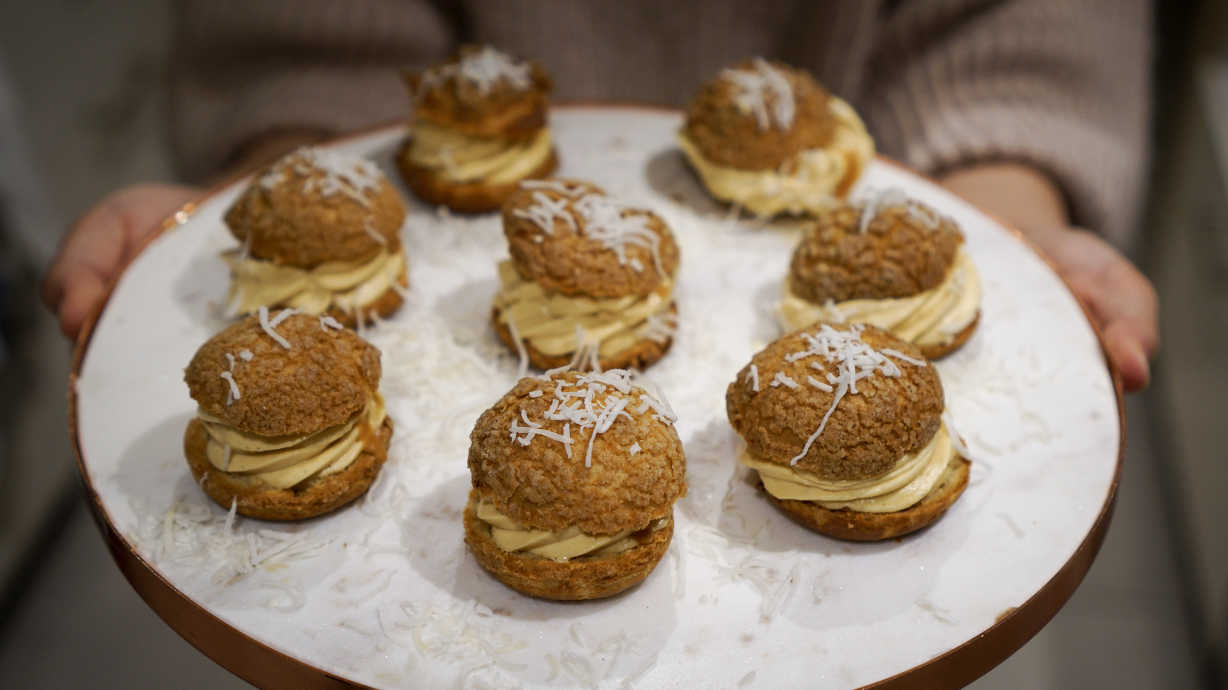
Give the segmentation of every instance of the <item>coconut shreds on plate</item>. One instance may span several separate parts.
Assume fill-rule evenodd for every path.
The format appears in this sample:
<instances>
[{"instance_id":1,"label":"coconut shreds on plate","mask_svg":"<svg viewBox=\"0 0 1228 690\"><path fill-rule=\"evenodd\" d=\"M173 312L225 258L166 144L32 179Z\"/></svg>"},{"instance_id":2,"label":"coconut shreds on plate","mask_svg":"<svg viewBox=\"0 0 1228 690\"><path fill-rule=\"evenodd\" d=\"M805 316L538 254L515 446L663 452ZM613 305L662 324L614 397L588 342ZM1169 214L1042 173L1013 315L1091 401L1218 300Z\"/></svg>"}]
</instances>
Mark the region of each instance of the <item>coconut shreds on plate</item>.
<instances>
[{"instance_id":1,"label":"coconut shreds on plate","mask_svg":"<svg viewBox=\"0 0 1228 690\"><path fill-rule=\"evenodd\" d=\"M237 516L235 502L223 516L212 505L180 499L173 503L163 512L140 510L134 511L141 517L136 529L136 541L148 545L155 562L203 570L209 573L209 581L216 585L230 584L260 568L284 565L316 557L332 541L316 539L295 532L255 527L258 523L242 524L245 520Z\"/></svg>"}]
</instances>

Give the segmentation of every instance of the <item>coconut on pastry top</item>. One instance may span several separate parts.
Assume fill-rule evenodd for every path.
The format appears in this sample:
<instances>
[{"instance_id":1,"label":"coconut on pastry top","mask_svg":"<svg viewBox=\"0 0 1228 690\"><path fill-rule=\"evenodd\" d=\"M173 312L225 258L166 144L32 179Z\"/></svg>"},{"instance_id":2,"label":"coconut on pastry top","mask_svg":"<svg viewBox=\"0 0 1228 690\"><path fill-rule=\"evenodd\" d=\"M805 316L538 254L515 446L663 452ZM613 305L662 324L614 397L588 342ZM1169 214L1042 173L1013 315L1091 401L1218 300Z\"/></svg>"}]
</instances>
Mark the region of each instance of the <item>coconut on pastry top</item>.
<instances>
[{"instance_id":1,"label":"coconut on pastry top","mask_svg":"<svg viewBox=\"0 0 1228 690\"><path fill-rule=\"evenodd\" d=\"M684 154L713 197L739 206L759 216L818 213L838 198L843 198L874 154L874 143L851 105L830 94L805 71L758 57L727 69L702 86L689 105L678 141Z\"/></svg>"},{"instance_id":2,"label":"coconut on pastry top","mask_svg":"<svg viewBox=\"0 0 1228 690\"><path fill-rule=\"evenodd\" d=\"M872 326L821 323L778 339L753 357L726 390L728 419L747 445L738 460L757 472L769 500L799 523L830 536L855 540L885 539L915 531L939 518L962 492L967 483L969 462L958 453L959 442L943 421L944 395L938 373L915 347Z\"/></svg>"},{"instance_id":3,"label":"coconut on pastry top","mask_svg":"<svg viewBox=\"0 0 1228 690\"><path fill-rule=\"evenodd\" d=\"M686 491L684 452L674 426L675 417L665 401L636 384L625 369L586 373L567 371L525 378L479 418L471 434L468 460L473 486L464 515L466 542L480 564L508 586L534 596L562 600L589 599L613 595L643 580L664 554L673 533L672 506Z\"/></svg>"},{"instance_id":4,"label":"coconut on pastry top","mask_svg":"<svg viewBox=\"0 0 1228 690\"><path fill-rule=\"evenodd\" d=\"M538 368L547 369L577 361L582 367L618 368L645 367L659 359L670 347L677 320L672 289L680 255L671 231L657 214L606 195L598 186L573 180L551 179L524 182L503 206L502 219L511 257L498 266L501 286L494 299L493 321L500 338Z\"/></svg>"},{"instance_id":5,"label":"coconut on pastry top","mask_svg":"<svg viewBox=\"0 0 1228 690\"><path fill-rule=\"evenodd\" d=\"M200 346L185 371L185 380L199 409L185 432L184 449L191 471L207 494L226 509L234 503L238 513L257 518L281 520L304 519L334 510L364 493L384 463L392 431L379 390L381 370L379 351L328 316L308 316L287 309L271 315L262 307L260 314L235 323Z\"/></svg>"},{"instance_id":6,"label":"coconut on pastry top","mask_svg":"<svg viewBox=\"0 0 1228 690\"><path fill-rule=\"evenodd\" d=\"M497 209L520 180L548 175L558 165L548 124L550 79L539 65L513 58L489 46L463 46L455 57L424 71L407 77L415 110L410 135L396 159L410 187L424 200L464 212L479 212Z\"/></svg>"},{"instance_id":7,"label":"coconut on pastry top","mask_svg":"<svg viewBox=\"0 0 1228 690\"><path fill-rule=\"evenodd\" d=\"M400 292L408 283L407 263L399 234L407 212L404 201L376 165L368 160L328 148L304 147L287 155L258 175L225 214L225 223L242 246L223 255L232 270L228 309L234 315L252 314L262 307L287 307L311 314L327 314L351 327L395 312L403 302Z\"/></svg>"},{"instance_id":8,"label":"coconut on pastry top","mask_svg":"<svg viewBox=\"0 0 1228 690\"><path fill-rule=\"evenodd\" d=\"M780 324L787 330L796 330L821 320L871 323L917 345L925 356L932 359L951 353L967 342L979 320L981 292L978 272L964 245L964 237L955 222L932 208L897 191L888 190L856 203L844 203L823 214L806 230L794 252L779 309Z\"/></svg>"}]
</instances>

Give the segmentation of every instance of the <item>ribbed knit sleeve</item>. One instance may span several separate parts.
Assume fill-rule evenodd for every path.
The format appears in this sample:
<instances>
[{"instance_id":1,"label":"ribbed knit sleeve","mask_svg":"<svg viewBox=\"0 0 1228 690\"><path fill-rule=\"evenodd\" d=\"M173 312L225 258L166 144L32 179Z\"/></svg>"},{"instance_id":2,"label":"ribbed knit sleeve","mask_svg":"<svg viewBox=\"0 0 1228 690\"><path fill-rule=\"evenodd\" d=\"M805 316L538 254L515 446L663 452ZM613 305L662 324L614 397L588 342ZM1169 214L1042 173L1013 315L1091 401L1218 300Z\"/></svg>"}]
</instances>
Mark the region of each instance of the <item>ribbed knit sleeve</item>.
<instances>
[{"instance_id":1,"label":"ribbed knit sleeve","mask_svg":"<svg viewBox=\"0 0 1228 690\"><path fill-rule=\"evenodd\" d=\"M1135 225L1144 173L1149 112L1150 8L1146 0L1038 0L999 2L980 0L915 1L888 3L876 38L862 108L880 149L923 171L934 172L975 161L1014 160L1030 163L1050 174L1065 191L1075 222L1101 232L1119 244L1125 242Z\"/></svg>"},{"instance_id":2,"label":"ribbed knit sleeve","mask_svg":"<svg viewBox=\"0 0 1228 690\"><path fill-rule=\"evenodd\" d=\"M454 32L448 19L428 3L391 0L263 2L256 0L188 0L180 4L170 94L171 145L182 176L195 181L221 168L242 146L260 135L290 129L338 133L407 115L410 103L398 76L400 68L420 67L438 60L453 50Z\"/></svg>"}]
</instances>

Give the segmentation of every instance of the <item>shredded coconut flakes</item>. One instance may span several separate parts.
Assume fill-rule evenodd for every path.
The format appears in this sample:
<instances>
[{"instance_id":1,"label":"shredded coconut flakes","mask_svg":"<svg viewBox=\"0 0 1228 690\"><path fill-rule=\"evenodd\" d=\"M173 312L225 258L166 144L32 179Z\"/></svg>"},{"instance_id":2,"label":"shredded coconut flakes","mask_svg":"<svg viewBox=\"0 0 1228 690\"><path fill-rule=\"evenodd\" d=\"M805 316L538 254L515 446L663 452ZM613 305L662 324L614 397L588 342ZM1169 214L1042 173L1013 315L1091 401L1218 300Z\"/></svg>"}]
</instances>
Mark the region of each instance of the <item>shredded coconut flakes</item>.
<instances>
[{"instance_id":1,"label":"shredded coconut flakes","mask_svg":"<svg viewBox=\"0 0 1228 690\"><path fill-rule=\"evenodd\" d=\"M375 241L382 246L387 246L388 242L386 237L375 228L370 217L364 220L363 227L364 231Z\"/></svg>"},{"instance_id":2,"label":"shredded coconut flakes","mask_svg":"<svg viewBox=\"0 0 1228 690\"><path fill-rule=\"evenodd\" d=\"M222 371L219 376L229 384L229 389L226 403L228 406L241 397L239 388L231 372L229 371Z\"/></svg>"},{"instance_id":3,"label":"shredded coconut flakes","mask_svg":"<svg viewBox=\"0 0 1228 690\"><path fill-rule=\"evenodd\" d=\"M284 319L296 312L296 310L285 309L277 315L271 323L267 306L260 306L258 312L258 318L261 328L273 339L279 344L286 349L291 349L291 345L289 341L275 330L276 325L279 325Z\"/></svg>"},{"instance_id":4,"label":"shredded coconut flakes","mask_svg":"<svg viewBox=\"0 0 1228 690\"><path fill-rule=\"evenodd\" d=\"M366 207L371 208L370 195L378 190L385 177L374 163L367 159L350 155L333 148L308 146L297 150L281 159L260 178L259 184L266 189L271 189L292 174L303 180L301 189L305 194L317 190L324 198L340 194L350 198Z\"/></svg>"},{"instance_id":5,"label":"shredded coconut flakes","mask_svg":"<svg viewBox=\"0 0 1228 690\"><path fill-rule=\"evenodd\" d=\"M752 70L726 69L721 74L721 78L733 84L737 90L733 98L739 109L754 116L759 130L764 131L774 126L782 131L788 131L793 123L796 107L794 94L790 84L784 75L765 60L757 57L752 62Z\"/></svg>"},{"instance_id":6,"label":"shredded coconut flakes","mask_svg":"<svg viewBox=\"0 0 1228 690\"><path fill-rule=\"evenodd\" d=\"M621 265L627 265L638 272L644 271L643 263L636 258L627 256L628 247L641 247L650 250L657 274L666 276L659 252L660 236L650 227L648 211L601 193L591 192L580 194L578 188L574 189L556 181L537 181L532 187L522 183L525 187L539 189L532 196L532 202L527 208L514 210L512 215L532 221L546 235L554 235L556 220L562 220L572 231L598 241L608 250L615 252ZM549 189L563 194L570 198L552 198L540 189Z\"/></svg>"},{"instance_id":7,"label":"shredded coconut flakes","mask_svg":"<svg viewBox=\"0 0 1228 690\"><path fill-rule=\"evenodd\" d=\"M800 385L793 379L782 372L776 372L776 373L771 382L771 387L777 387L783 385L794 390L800 388Z\"/></svg>"},{"instance_id":8,"label":"shredded coconut flakes","mask_svg":"<svg viewBox=\"0 0 1228 690\"><path fill-rule=\"evenodd\" d=\"M525 410L521 408L519 418L514 418L509 426L510 441L527 447L535 437L541 436L563 444L568 457L573 457L573 438L571 432L573 425L577 430L592 429L585 453L585 467L591 467L594 442L597 436L608 431L621 416L632 420L631 413L643 414L651 410L658 421L668 424L676 422L676 415L663 398L634 383L632 371L615 369L602 372L596 371L583 374L574 382L553 379L555 371L542 376L542 380L555 383L550 406L542 415L543 421L563 422L562 432L544 428L543 424L530 418Z\"/></svg>"},{"instance_id":9,"label":"shredded coconut flakes","mask_svg":"<svg viewBox=\"0 0 1228 690\"><path fill-rule=\"evenodd\" d=\"M759 392L759 381L757 365L751 363L743 380L749 381L753 392Z\"/></svg>"},{"instance_id":10,"label":"shredded coconut flakes","mask_svg":"<svg viewBox=\"0 0 1228 690\"><path fill-rule=\"evenodd\" d=\"M531 88L531 66L526 62L520 62L488 45L462 56L457 62L436 67L424 72L420 84L419 95L448 79L460 79L472 84L485 96L502 80L514 89L522 91Z\"/></svg>"},{"instance_id":11,"label":"shredded coconut flakes","mask_svg":"<svg viewBox=\"0 0 1228 690\"><path fill-rule=\"evenodd\" d=\"M858 224L858 232L864 234L872 223L885 208L902 207L908 216L930 230L936 230L940 226L942 217L938 212L915 199L911 198L898 188L888 188L868 193L862 201Z\"/></svg>"},{"instance_id":12,"label":"shredded coconut flakes","mask_svg":"<svg viewBox=\"0 0 1228 690\"><path fill-rule=\"evenodd\" d=\"M877 374L895 378L902 374L897 364L887 357L895 356L907 363L916 366L926 366L927 362L909 357L890 349L876 350L862 340L861 336L864 326L857 324L847 331L836 330L827 324L822 324L817 332L801 334L807 345L807 349L787 354L785 360L791 363L809 357L821 357L829 364L835 364L836 374L826 373L827 384L834 387L833 400L816 431L808 438L800 452L790 460L790 465L794 465L809 452L811 445L822 433L830 417L845 394L858 394L857 382ZM824 383L811 376L807 380L817 388L821 388ZM811 368L821 369L817 362L811 362Z\"/></svg>"}]
</instances>

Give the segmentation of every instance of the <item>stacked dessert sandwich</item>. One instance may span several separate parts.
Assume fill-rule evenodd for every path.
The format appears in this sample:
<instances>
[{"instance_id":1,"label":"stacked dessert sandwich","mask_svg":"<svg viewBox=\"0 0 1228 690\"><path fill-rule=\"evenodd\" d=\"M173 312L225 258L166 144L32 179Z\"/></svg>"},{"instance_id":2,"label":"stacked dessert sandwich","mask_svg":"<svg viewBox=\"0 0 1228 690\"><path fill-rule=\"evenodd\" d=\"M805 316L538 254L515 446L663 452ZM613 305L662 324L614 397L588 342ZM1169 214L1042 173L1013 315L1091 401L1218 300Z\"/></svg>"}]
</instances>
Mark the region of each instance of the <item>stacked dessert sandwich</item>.
<instances>
[{"instance_id":1,"label":"stacked dessert sandwich","mask_svg":"<svg viewBox=\"0 0 1228 690\"><path fill-rule=\"evenodd\" d=\"M664 554L673 534L672 505L686 492L684 451L674 426L675 417L665 400L636 384L625 369L602 372L554 372L524 379L479 418L471 434L468 460L473 486L464 514L465 540L480 564L505 584L524 593L549 599L572 600L612 596L644 580Z\"/></svg>"},{"instance_id":2,"label":"stacked dessert sandwich","mask_svg":"<svg viewBox=\"0 0 1228 690\"><path fill-rule=\"evenodd\" d=\"M464 212L480 212L498 209L520 180L548 175L558 164L548 123L550 81L540 66L512 58L489 46L464 46L451 60L409 77L414 112L410 135L396 159L410 188L423 200Z\"/></svg>"},{"instance_id":3,"label":"stacked dessert sandwich","mask_svg":"<svg viewBox=\"0 0 1228 690\"><path fill-rule=\"evenodd\" d=\"M499 264L501 287L494 300L493 321L500 338L535 366L546 370L573 362L584 368L643 368L658 360L670 347L677 321L672 289L680 255L672 234L662 219L653 212L613 198L594 185L571 180L524 181L503 207L502 220L511 258Z\"/></svg>"},{"instance_id":4,"label":"stacked dessert sandwich","mask_svg":"<svg viewBox=\"0 0 1228 690\"><path fill-rule=\"evenodd\" d=\"M404 301L400 293L408 284L408 269L400 232L406 216L405 203L377 166L365 159L351 156L332 148L307 147L287 155L256 177L225 214L225 222L242 247L224 253L232 274L227 310L233 315L251 314L261 307L288 307L313 315L326 314L352 327L394 313Z\"/></svg>"},{"instance_id":5,"label":"stacked dessert sandwich","mask_svg":"<svg viewBox=\"0 0 1228 690\"><path fill-rule=\"evenodd\" d=\"M857 114L846 102L828 93L807 72L757 58L727 69L700 88L688 108L678 143L687 159L714 198L734 204L760 216L819 213L846 194L874 154L874 144Z\"/></svg>"},{"instance_id":6,"label":"stacked dessert sandwich","mask_svg":"<svg viewBox=\"0 0 1228 690\"><path fill-rule=\"evenodd\" d=\"M934 360L955 351L970 338L979 320L981 291L978 272L965 248L963 235L953 221L930 207L890 189L856 204L845 203L822 215L804 234L794 253L779 310L781 324L788 332L821 321L870 323L918 346L925 356Z\"/></svg>"},{"instance_id":7,"label":"stacked dessert sandwich","mask_svg":"<svg viewBox=\"0 0 1228 690\"><path fill-rule=\"evenodd\" d=\"M938 374L917 348L872 326L819 324L780 338L755 355L726 389L728 419L747 445L739 460L757 473L768 499L795 521L826 535L860 541L887 539L913 532L937 520L966 488L970 463L957 451L962 445L944 421L944 394Z\"/></svg>"},{"instance_id":8,"label":"stacked dessert sandwich","mask_svg":"<svg viewBox=\"0 0 1228 690\"><path fill-rule=\"evenodd\" d=\"M191 395L200 408L185 432L184 449L191 472L207 495L223 507L251 517L276 520L305 519L331 511L364 494L386 460L392 431L379 390L380 352L328 316L309 316L286 309L271 316L263 307L260 312L223 330L200 347L186 369L185 378Z\"/></svg>"}]
</instances>

